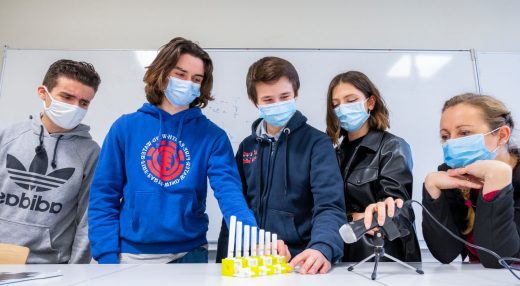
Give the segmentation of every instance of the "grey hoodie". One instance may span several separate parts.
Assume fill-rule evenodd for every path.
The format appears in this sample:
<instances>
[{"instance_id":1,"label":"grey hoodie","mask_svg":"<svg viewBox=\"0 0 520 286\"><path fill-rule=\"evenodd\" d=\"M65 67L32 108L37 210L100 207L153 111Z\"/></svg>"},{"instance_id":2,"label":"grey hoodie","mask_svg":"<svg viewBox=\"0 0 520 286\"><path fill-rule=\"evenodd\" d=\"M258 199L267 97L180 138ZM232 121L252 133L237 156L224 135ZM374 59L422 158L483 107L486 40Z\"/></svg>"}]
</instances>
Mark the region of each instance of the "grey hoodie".
<instances>
[{"instance_id":1,"label":"grey hoodie","mask_svg":"<svg viewBox=\"0 0 520 286\"><path fill-rule=\"evenodd\" d=\"M7 127L0 127L0 242L28 246L30 250L28 263L89 263L91 259L88 237L87 214L90 184L99 153L99 146L90 136L88 126L81 124L70 132L50 134L44 128L39 116Z\"/></svg>"}]
</instances>

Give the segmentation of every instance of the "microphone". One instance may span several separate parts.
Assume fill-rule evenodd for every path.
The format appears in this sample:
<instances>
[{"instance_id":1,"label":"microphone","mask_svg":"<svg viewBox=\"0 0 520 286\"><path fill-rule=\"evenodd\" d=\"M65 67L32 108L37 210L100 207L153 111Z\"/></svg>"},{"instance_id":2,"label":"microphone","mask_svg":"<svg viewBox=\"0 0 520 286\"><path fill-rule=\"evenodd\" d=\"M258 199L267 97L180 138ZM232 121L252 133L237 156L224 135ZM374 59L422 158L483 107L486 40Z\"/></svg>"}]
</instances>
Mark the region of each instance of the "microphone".
<instances>
[{"instance_id":1,"label":"microphone","mask_svg":"<svg viewBox=\"0 0 520 286\"><path fill-rule=\"evenodd\" d=\"M407 209L411 206L411 201L406 201L401 208L395 208L394 216L392 218L387 215L383 226L380 226L380 228L385 235L389 241L391 241L399 237L407 236L410 233L406 226L402 225L403 221L399 217L404 213L408 213ZM359 220L350 222L341 226L339 230L340 235L344 242L348 244L354 243L360 239L366 232L379 226L377 222L377 213L374 213L372 221L369 229L366 229L363 220Z\"/></svg>"}]
</instances>

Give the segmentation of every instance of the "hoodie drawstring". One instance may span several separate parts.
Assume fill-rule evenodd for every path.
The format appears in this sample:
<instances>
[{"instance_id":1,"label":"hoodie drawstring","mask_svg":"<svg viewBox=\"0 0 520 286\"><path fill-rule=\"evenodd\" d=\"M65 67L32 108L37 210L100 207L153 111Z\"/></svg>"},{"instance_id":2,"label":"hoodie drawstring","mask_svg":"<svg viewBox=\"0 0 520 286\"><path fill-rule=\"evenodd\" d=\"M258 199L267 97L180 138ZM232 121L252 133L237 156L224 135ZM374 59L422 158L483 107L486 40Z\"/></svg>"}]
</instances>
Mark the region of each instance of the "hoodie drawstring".
<instances>
[{"instance_id":1,"label":"hoodie drawstring","mask_svg":"<svg viewBox=\"0 0 520 286\"><path fill-rule=\"evenodd\" d=\"M178 155L178 151L179 147L178 147L180 139L180 135L181 137L183 127L184 119L185 116L183 115L179 121L179 123L177 129L178 130L175 136L177 139L173 152L172 160L175 161L175 160ZM160 162L161 174L163 169L163 164L164 160L162 160L162 156ZM162 189L165 190L166 190L166 188L164 182L163 183Z\"/></svg>"},{"instance_id":2,"label":"hoodie drawstring","mask_svg":"<svg viewBox=\"0 0 520 286\"><path fill-rule=\"evenodd\" d=\"M179 141L180 139L180 137L182 133L184 120L185 119L185 115L183 115L180 120L179 123L178 127L178 131L176 135L176 137Z\"/></svg>"},{"instance_id":3,"label":"hoodie drawstring","mask_svg":"<svg viewBox=\"0 0 520 286\"><path fill-rule=\"evenodd\" d=\"M265 184L262 183L262 176L264 168L264 159L263 161L264 146L261 146L265 143L266 139L262 138L261 136L257 136L256 138L257 144L257 165L259 168L256 172L256 185L258 189L259 187L260 193L260 200L259 200L257 208L261 215L261 219L258 222L259 227L263 227L263 219L262 219L264 211L263 202L264 191L268 191L263 189Z\"/></svg>"},{"instance_id":4,"label":"hoodie drawstring","mask_svg":"<svg viewBox=\"0 0 520 286\"><path fill-rule=\"evenodd\" d=\"M175 145L173 157L174 161L178 154L178 146L180 141L180 137L182 134L184 122L185 116L184 114L179 121L178 127L177 130L177 134L174 136L177 138L177 142Z\"/></svg>"},{"instance_id":5,"label":"hoodie drawstring","mask_svg":"<svg viewBox=\"0 0 520 286\"><path fill-rule=\"evenodd\" d=\"M289 139L288 135L290 134L291 130L288 128L284 128L283 131L283 133L287 135L286 136L285 144L283 144L283 158L282 158L284 165L283 171L284 187L284 195L287 195L288 178L287 165L288 164L287 159L287 154Z\"/></svg>"},{"instance_id":6,"label":"hoodie drawstring","mask_svg":"<svg viewBox=\"0 0 520 286\"><path fill-rule=\"evenodd\" d=\"M281 152L284 156L280 159L283 165L283 173L282 173L284 184L284 195L287 195L288 185L288 177L287 164L288 166L287 158L288 142L289 137L288 136L291 132L290 128L284 128L282 132L284 133L286 138L285 144L281 144L283 149L282 148ZM258 144L258 153L257 157L261 161L263 157L263 153L264 147L260 146L264 141L265 139L259 136L257 136L256 140ZM256 185L261 186L263 170L258 170L256 176ZM262 164L259 165L262 166Z\"/></svg>"},{"instance_id":7,"label":"hoodie drawstring","mask_svg":"<svg viewBox=\"0 0 520 286\"><path fill-rule=\"evenodd\" d=\"M264 159L263 157L265 146L261 146L266 142L269 141L273 144L271 140L262 137L257 135L256 139L257 143L257 161L259 161L257 165L260 168L256 170L256 185L261 191L260 199L258 209L261 214L261 217L265 217L266 206L269 199L269 190L267 189L265 190L265 194L263 193L264 189L264 184L262 184L262 176L264 172ZM279 161L283 165L283 173L282 173L284 185L284 195L287 196L288 183L287 160L287 156L288 136L291 131L289 128L284 128L283 132L286 138L283 142L284 143L281 150L280 150L283 154ZM259 222L259 226L263 227L263 219ZM263 182L267 184L267 188L271 187L269 182ZM274 168L274 165L268 167L270 168ZM265 196L265 206L263 202L264 198ZM274 171L271 176L275 176ZM268 168L267 172L271 172ZM273 180L269 177L269 181ZM274 157L274 154L269 155Z\"/></svg>"},{"instance_id":8,"label":"hoodie drawstring","mask_svg":"<svg viewBox=\"0 0 520 286\"><path fill-rule=\"evenodd\" d=\"M56 162L57 156L57 151L58 145L60 141L64 135L60 135L57 139L54 150L53 158L51 164L51 165L54 170L57 166Z\"/></svg>"},{"instance_id":9,"label":"hoodie drawstring","mask_svg":"<svg viewBox=\"0 0 520 286\"><path fill-rule=\"evenodd\" d=\"M177 128L177 132L175 136L177 138L177 142L176 142L173 154L173 159L174 161L177 156L178 150L178 146L180 139L181 134L182 136L183 125L185 117L185 115L183 115L180 119ZM158 139L155 145L158 152L160 151L160 146L162 138L163 132L163 116L161 112L158 112L159 116L159 122L160 120ZM162 160L162 154L159 154L160 158L159 163L160 172L162 173L163 169L163 164L164 160ZM163 181L162 189L165 190L166 188L164 183Z\"/></svg>"},{"instance_id":10,"label":"hoodie drawstring","mask_svg":"<svg viewBox=\"0 0 520 286\"><path fill-rule=\"evenodd\" d=\"M39 143L39 145L35 148L35 152L38 154L39 154L45 150L43 144L43 137L44 129L43 125L40 125Z\"/></svg>"},{"instance_id":11,"label":"hoodie drawstring","mask_svg":"<svg viewBox=\"0 0 520 286\"><path fill-rule=\"evenodd\" d=\"M262 137L256 137L258 153L257 156L258 167L259 165L261 169L256 171L256 186L262 189L262 175L263 169L262 171L263 159L263 146L261 146L264 140Z\"/></svg>"},{"instance_id":12,"label":"hoodie drawstring","mask_svg":"<svg viewBox=\"0 0 520 286\"><path fill-rule=\"evenodd\" d=\"M156 149L158 150L160 146L161 137L162 137L163 120L161 112L158 112L159 116L159 124L160 122L159 128L158 139L155 145L156 145Z\"/></svg>"},{"instance_id":13,"label":"hoodie drawstring","mask_svg":"<svg viewBox=\"0 0 520 286\"><path fill-rule=\"evenodd\" d=\"M160 152L160 147L162 138L163 130L163 117L161 112L159 112L159 122L160 120L158 139L156 145L157 152L159 152L159 157L158 155L159 161L159 171L162 176L163 167L163 163L164 161ZM162 178L158 178L161 179L161 183L162 181L161 189L165 190L165 184L162 180Z\"/></svg>"},{"instance_id":14,"label":"hoodie drawstring","mask_svg":"<svg viewBox=\"0 0 520 286\"><path fill-rule=\"evenodd\" d=\"M159 117L159 129L156 142L155 145L156 152L160 152L160 144L161 144L163 129L163 117L161 111L157 112L157 113ZM140 225L140 208L135 208L134 210L132 222L132 228L135 230L139 229ZM135 192L132 192L132 204L135 204L136 197ZM159 172L162 172L162 169L163 165L162 160L159 160ZM164 185L164 181L161 188L161 189L165 189ZM162 183L162 180L160 177L161 181ZM160 153L158 154L161 155Z\"/></svg>"},{"instance_id":15,"label":"hoodie drawstring","mask_svg":"<svg viewBox=\"0 0 520 286\"><path fill-rule=\"evenodd\" d=\"M39 144L35 149L35 151L38 155L39 154L46 151L45 150L43 142L44 142L43 137L44 133L44 129L43 125L40 125ZM53 160L52 158L51 165L54 170L57 166L57 150L59 142L62 138L65 135L61 134L63 135L59 135L59 136L57 139L54 149Z\"/></svg>"}]
</instances>

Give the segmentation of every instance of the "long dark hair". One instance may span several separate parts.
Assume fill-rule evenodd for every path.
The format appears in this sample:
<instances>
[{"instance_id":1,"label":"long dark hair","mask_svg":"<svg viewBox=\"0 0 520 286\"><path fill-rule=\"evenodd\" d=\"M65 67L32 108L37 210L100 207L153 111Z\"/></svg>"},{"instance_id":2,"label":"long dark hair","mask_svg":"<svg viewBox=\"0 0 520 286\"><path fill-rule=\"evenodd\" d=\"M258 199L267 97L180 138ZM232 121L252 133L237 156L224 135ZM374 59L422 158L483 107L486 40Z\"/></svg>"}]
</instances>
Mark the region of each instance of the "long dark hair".
<instances>
[{"instance_id":1,"label":"long dark hair","mask_svg":"<svg viewBox=\"0 0 520 286\"><path fill-rule=\"evenodd\" d=\"M154 105L160 105L165 97L164 93L165 85L170 72L176 65L181 55L188 54L194 57L199 58L203 61L204 67L204 76L201 83L200 94L190 105L190 108L196 106L204 108L210 100L214 99L211 94L213 83L213 66L212 61L208 54L197 44L181 37L176 37L165 45L161 47L158 54L145 73L143 80L145 84L145 91L147 100Z\"/></svg>"},{"instance_id":2,"label":"long dark hair","mask_svg":"<svg viewBox=\"0 0 520 286\"><path fill-rule=\"evenodd\" d=\"M361 91L367 100L371 96L375 98L375 103L374 108L371 112L371 116L368 120L370 128L383 131L390 127L389 118L389 113L385 103L379 91L366 75L358 71L350 71L336 75L332 80L329 85L327 96L326 132L334 144L338 144L340 138L348 135L347 131L342 129L338 118L335 113L332 98L334 88L341 83L348 83L353 85L357 89Z\"/></svg>"}]
</instances>

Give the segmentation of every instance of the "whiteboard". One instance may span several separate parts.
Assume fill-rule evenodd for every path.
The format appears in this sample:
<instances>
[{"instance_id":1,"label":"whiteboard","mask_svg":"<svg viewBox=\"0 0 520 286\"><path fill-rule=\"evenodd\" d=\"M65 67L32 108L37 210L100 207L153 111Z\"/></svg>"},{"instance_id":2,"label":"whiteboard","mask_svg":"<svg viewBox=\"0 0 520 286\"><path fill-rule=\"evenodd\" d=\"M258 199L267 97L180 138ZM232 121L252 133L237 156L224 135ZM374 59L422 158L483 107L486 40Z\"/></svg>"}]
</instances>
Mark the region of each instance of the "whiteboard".
<instances>
[{"instance_id":1,"label":"whiteboard","mask_svg":"<svg viewBox=\"0 0 520 286\"><path fill-rule=\"evenodd\" d=\"M520 137L518 133L520 124L520 94L519 90L520 76L520 53L490 52L480 52L476 54L477 60L477 66L480 89L481 93L493 96L504 102L511 112L516 125L512 139L517 145L520 145Z\"/></svg>"},{"instance_id":2,"label":"whiteboard","mask_svg":"<svg viewBox=\"0 0 520 286\"><path fill-rule=\"evenodd\" d=\"M422 185L425 175L443 161L438 132L441 106L447 98L460 93L478 91L472 58L469 51L359 50L343 50L207 49L214 62L214 86L213 93L216 99L202 112L226 131L236 152L240 141L251 133L250 125L259 115L247 98L245 80L248 67L255 61L264 56L276 56L284 58L293 63L300 75L301 87L297 101L298 108L309 119L309 123L320 130L325 131L326 95L329 82L336 74L350 70L364 71L380 90L390 110L391 132L406 139L412 148L414 163L414 199L421 200ZM142 79L145 67L156 56L156 51L120 50L32 50L6 49L0 91L0 124L8 124L22 119L41 110L42 106L35 89L40 84L49 65L56 60L63 58L92 62L102 79L102 83L85 119L85 123L91 125L93 138L100 144L112 123L122 114L133 112L145 102ZM212 243L217 240L220 226L221 215L214 197L208 195L207 210L210 220L208 239ZM422 241L421 211L416 208L418 235Z\"/></svg>"}]
</instances>

